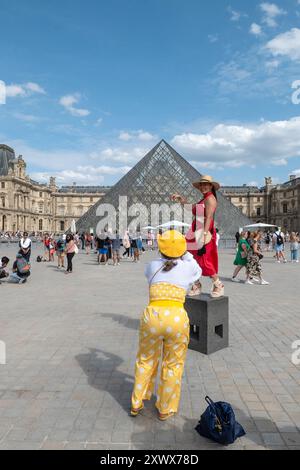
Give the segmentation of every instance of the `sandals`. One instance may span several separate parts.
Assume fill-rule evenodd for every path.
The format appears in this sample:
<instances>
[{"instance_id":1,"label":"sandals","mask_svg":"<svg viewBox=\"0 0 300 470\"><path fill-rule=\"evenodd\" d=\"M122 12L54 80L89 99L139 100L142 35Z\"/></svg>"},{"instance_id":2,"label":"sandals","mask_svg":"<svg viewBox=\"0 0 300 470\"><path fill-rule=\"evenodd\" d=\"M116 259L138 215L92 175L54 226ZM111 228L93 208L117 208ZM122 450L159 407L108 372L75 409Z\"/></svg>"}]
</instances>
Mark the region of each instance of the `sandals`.
<instances>
[{"instance_id":1,"label":"sandals","mask_svg":"<svg viewBox=\"0 0 300 470\"><path fill-rule=\"evenodd\" d=\"M159 411L158 417L160 421L166 421L175 415L175 412L171 412L166 414L161 414Z\"/></svg>"},{"instance_id":2,"label":"sandals","mask_svg":"<svg viewBox=\"0 0 300 470\"><path fill-rule=\"evenodd\" d=\"M216 281L212 284L211 294L210 294L212 298L218 298L224 296L224 286L220 280Z\"/></svg>"},{"instance_id":3,"label":"sandals","mask_svg":"<svg viewBox=\"0 0 300 470\"><path fill-rule=\"evenodd\" d=\"M202 286L200 282L196 282L192 287L188 294L189 297L201 296L202 290Z\"/></svg>"},{"instance_id":4,"label":"sandals","mask_svg":"<svg viewBox=\"0 0 300 470\"><path fill-rule=\"evenodd\" d=\"M140 412L144 409L144 405L143 405L138 409L131 408L131 412L130 413L132 417L134 417L138 416Z\"/></svg>"}]
</instances>

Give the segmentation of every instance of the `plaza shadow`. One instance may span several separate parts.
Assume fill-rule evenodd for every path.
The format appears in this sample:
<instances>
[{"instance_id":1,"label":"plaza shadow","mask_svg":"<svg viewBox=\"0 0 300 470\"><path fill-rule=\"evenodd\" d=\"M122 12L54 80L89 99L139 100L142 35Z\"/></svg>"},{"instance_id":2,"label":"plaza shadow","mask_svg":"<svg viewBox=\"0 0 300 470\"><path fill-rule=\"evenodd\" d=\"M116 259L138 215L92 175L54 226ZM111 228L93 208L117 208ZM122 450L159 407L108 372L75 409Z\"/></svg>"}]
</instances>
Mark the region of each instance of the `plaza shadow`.
<instances>
[{"instance_id":1,"label":"plaza shadow","mask_svg":"<svg viewBox=\"0 0 300 470\"><path fill-rule=\"evenodd\" d=\"M105 318L109 318L121 325L126 327L127 328L137 331L139 329L140 323L140 319L131 318L121 314L107 313L101 313L101 316Z\"/></svg>"},{"instance_id":2,"label":"plaza shadow","mask_svg":"<svg viewBox=\"0 0 300 470\"><path fill-rule=\"evenodd\" d=\"M123 409L129 413L130 409L130 399L134 381L133 376L132 376L117 369L124 362L123 359L115 354L99 349L90 348L88 353L76 355L75 358L88 379L88 384L95 389L108 392Z\"/></svg>"},{"instance_id":3,"label":"plaza shadow","mask_svg":"<svg viewBox=\"0 0 300 470\"><path fill-rule=\"evenodd\" d=\"M278 431L274 422L267 418L255 417L250 417L244 413L244 411L234 407L236 419L244 428L246 435L236 440L234 444L226 446L217 443L199 435L195 428L204 410L199 408L199 418L196 419L180 415L180 408L177 416L164 423L155 420L151 430L147 429L143 430L144 411L136 418L136 422L140 421L140 429L131 435L131 441L135 449L140 450L146 450L150 449L161 450L222 450L265 449L282 449L287 450L288 446L284 439L280 443L280 435L277 442L264 441L263 434L268 437L272 438ZM289 428L284 428L280 431L291 441L291 447L296 446L298 439L296 435L286 434L291 432Z\"/></svg>"}]
</instances>

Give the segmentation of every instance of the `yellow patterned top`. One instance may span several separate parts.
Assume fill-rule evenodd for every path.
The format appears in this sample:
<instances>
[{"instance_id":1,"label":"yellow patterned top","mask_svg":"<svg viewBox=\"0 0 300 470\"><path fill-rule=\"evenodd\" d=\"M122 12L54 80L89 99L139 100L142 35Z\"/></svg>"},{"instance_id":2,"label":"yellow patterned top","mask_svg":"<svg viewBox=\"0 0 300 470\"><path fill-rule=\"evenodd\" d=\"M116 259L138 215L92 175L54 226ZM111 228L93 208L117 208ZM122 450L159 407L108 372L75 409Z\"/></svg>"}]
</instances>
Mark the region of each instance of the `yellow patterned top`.
<instances>
[{"instance_id":1,"label":"yellow patterned top","mask_svg":"<svg viewBox=\"0 0 300 470\"><path fill-rule=\"evenodd\" d=\"M151 285L150 290L150 302L162 301L172 301L179 302L183 304L185 301L186 294L186 290L180 287L171 284L165 283L159 283Z\"/></svg>"}]
</instances>

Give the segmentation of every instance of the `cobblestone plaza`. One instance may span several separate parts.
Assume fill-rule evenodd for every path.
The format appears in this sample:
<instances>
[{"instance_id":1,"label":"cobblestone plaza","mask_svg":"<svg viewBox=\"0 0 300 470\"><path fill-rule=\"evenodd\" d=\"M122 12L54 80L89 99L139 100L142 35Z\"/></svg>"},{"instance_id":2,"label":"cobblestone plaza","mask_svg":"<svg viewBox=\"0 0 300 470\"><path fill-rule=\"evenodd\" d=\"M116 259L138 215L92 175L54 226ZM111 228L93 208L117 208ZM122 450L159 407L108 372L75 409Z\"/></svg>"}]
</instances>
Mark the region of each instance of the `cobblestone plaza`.
<instances>
[{"instance_id":1,"label":"cobblestone plaza","mask_svg":"<svg viewBox=\"0 0 300 470\"><path fill-rule=\"evenodd\" d=\"M158 421L153 402L147 404L141 415L134 419L129 416L130 398L133 382L135 357L138 341L139 316L148 299L147 286L143 275L144 265L155 255L147 252L139 265L123 260L120 267L98 266L94 255L78 254L74 261L74 273L67 277L52 263L36 263L34 259L42 251L35 247L33 252L33 266L31 278L24 286L1 284L0 339L6 343L7 363L0 366L0 449L163 449L178 450L225 449L201 437L193 430L206 406L204 398L208 393L214 401L225 400L233 405L238 420L245 428L247 435L235 443L230 449L300 449L300 366L292 363L292 345L300 336L300 323L298 287L300 279L299 264L276 264L269 252L263 261L264 277L271 282L270 286L235 284L230 281L233 269L234 251L228 250L220 252L220 271L230 302L230 347L210 356L205 356L189 350L183 381L180 413L165 424ZM17 247L1 245L1 256L7 255L12 261ZM209 281L204 280L205 291L209 289Z\"/></svg>"}]
</instances>

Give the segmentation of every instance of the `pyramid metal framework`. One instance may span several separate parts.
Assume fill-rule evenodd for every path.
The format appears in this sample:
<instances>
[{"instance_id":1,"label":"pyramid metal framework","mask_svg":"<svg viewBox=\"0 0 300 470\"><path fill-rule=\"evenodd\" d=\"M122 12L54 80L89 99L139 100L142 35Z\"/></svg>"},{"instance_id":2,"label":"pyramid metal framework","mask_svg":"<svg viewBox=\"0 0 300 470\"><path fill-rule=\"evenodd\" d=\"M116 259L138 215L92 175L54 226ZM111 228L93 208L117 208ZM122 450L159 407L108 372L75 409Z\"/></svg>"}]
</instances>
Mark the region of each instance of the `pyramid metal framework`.
<instances>
[{"instance_id":1,"label":"pyramid metal framework","mask_svg":"<svg viewBox=\"0 0 300 470\"><path fill-rule=\"evenodd\" d=\"M0 144L0 176L7 176L9 171L10 163L16 158L15 155L14 150L6 145L2 144Z\"/></svg>"},{"instance_id":2,"label":"pyramid metal framework","mask_svg":"<svg viewBox=\"0 0 300 470\"><path fill-rule=\"evenodd\" d=\"M127 196L128 207L137 204L143 204L149 217L144 220L145 225L150 224L151 205L156 204L160 205L165 204L170 205L170 194L178 193L185 197L190 205L197 202L203 197L191 184L200 178L201 174L169 145L166 141L162 140L120 180L117 184L76 223L78 232L88 231L92 228L95 234L97 225L101 218L97 214L98 205L111 204L118 212L119 202L119 196ZM223 237L233 237L239 228L250 223L249 219L245 216L220 193L218 193L218 209L216 215L216 223ZM132 219L128 217L128 224Z\"/></svg>"}]
</instances>

